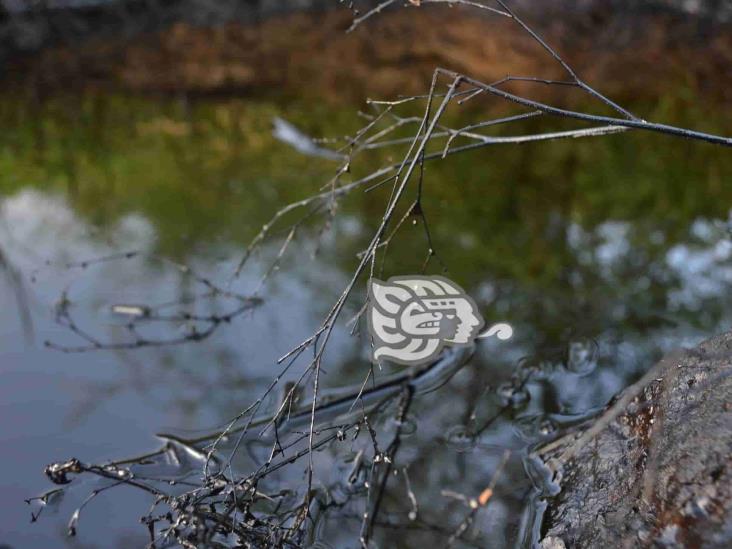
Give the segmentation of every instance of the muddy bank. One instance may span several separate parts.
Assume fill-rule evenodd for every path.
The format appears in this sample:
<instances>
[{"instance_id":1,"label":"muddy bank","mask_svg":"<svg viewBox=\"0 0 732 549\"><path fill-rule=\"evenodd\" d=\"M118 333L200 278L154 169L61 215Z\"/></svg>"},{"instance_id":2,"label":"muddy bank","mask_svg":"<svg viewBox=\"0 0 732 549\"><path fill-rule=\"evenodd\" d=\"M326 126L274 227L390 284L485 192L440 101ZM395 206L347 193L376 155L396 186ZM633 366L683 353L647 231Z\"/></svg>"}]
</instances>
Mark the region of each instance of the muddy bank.
<instances>
[{"instance_id":1,"label":"muddy bank","mask_svg":"<svg viewBox=\"0 0 732 549\"><path fill-rule=\"evenodd\" d=\"M562 73L514 24L502 18L484 17L464 8L403 9L375 19L351 33L345 33L353 18L347 9L317 13L300 13L273 17L256 24L234 23L206 27L181 22L159 31L142 33L132 38L93 38L77 45L46 48L39 53L15 58L5 77L5 86L33 86L41 95L56 90L108 88L149 94L176 94L231 95L253 93L325 98L333 102L360 101L367 96L386 96L423 92L434 67L443 66L490 81L511 74L562 78ZM700 27L699 21L668 15L624 15L618 12L599 11L570 19L555 17L530 21L579 71L585 79L619 100L653 99L674 85L690 90L690 97L701 96L732 103L732 26ZM567 90L541 89L534 92L546 99L567 99Z\"/></svg>"},{"instance_id":2,"label":"muddy bank","mask_svg":"<svg viewBox=\"0 0 732 549\"><path fill-rule=\"evenodd\" d=\"M581 547L700 547L719 548L732 546L732 332L708 340L694 349L664 359L651 373L649 382L638 385L637 395L625 405L620 395L615 402L623 411L615 418L601 416L593 425L612 419L595 437L587 437L590 427L546 453L545 458L559 469L561 492L550 500L544 517L542 548Z\"/></svg>"}]
</instances>

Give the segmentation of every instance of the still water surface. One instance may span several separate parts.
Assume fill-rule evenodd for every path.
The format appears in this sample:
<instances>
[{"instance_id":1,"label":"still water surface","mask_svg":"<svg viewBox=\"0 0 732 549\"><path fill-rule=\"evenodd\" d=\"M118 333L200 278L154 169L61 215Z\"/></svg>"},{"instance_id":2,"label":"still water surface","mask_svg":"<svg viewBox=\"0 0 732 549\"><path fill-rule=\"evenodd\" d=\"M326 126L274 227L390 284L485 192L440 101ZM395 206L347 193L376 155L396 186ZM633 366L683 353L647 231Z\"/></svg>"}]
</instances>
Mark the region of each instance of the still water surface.
<instances>
[{"instance_id":1,"label":"still water surface","mask_svg":"<svg viewBox=\"0 0 732 549\"><path fill-rule=\"evenodd\" d=\"M193 296L202 290L190 276L159 257L186 264L213 280L226 282L249 241L279 206L315 192L335 172L334 162L302 156L271 137L270 120L280 115L316 136L353 132L359 125L353 110L255 100L159 101L105 95L51 99L40 104L9 97L0 102L0 253L0 382L2 467L0 471L0 542L13 547L141 547L149 538L138 521L150 501L125 487L97 498L83 513L75 540L65 539L66 521L87 492L74 490L31 525L31 508L22 501L51 487L42 472L46 463L72 457L95 463L155 448L157 431L187 432L222 423L259 396L276 371L275 360L314 331L346 283L379 220L389 189L347 197L331 229L322 234L317 223L299 235L298 244L259 292L263 302L202 342L171 347L64 354L42 344L78 345L76 336L54 322L54 309L65 294L83 327L105 341L120 341L129 335L108 309L115 303L149 304ZM516 334L509 343L482 343L475 358L439 391L416 403L411 420L417 428L400 453L399 466L407 466L423 518L455 528L466 509L440 490L475 494L488 482L506 447L514 451L490 505L479 514L477 538L498 546L516 541L530 485L520 459L528 444L557 428L558 422L599 406L645 371L665 350L694 343L728 328L732 319L731 154L713 146L636 133L588 141L557 142L496 149L451 158L430 168L423 205L445 273L472 294L488 322L510 321ZM732 113L724 106L691 107L687 96L635 107L644 118L720 132L732 127ZM338 327L326 358L324 384L329 387L361 382L368 367L365 341ZM407 225L390 253L385 275L417 272L425 256L422 227ZM284 232L267 245L233 285L237 291L252 293L281 244ZM333 547L356 546L358 521L322 525L318 534ZM508 402L507 410L470 446L459 437L465 421L485 422ZM95 263L92 259L130 251L141 252L132 258ZM535 371L519 393L510 387L529 368ZM158 328L157 335L183 334L183 324ZM225 310L227 304L213 299L202 304L206 310ZM397 543L383 531L377 539L387 548ZM423 538L403 534L405 548ZM355 299L345 317L359 311Z\"/></svg>"}]
</instances>

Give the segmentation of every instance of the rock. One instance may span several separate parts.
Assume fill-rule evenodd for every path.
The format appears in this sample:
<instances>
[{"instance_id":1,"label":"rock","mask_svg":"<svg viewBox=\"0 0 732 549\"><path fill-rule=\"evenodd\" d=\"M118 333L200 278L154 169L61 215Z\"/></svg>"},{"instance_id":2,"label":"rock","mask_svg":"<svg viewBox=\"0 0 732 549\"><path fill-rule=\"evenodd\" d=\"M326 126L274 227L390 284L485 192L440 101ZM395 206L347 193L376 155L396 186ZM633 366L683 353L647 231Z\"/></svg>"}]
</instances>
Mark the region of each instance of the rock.
<instances>
[{"instance_id":1,"label":"rock","mask_svg":"<svg viewBox=\"0 0 732 549\"><path fill-rule=\"evenodd\" d=\"M732 548L732 332L709 340L694 349L663 360L653 370L653 378L635 386L639 395L626 404L621 396L615 401L623 404L622 411L590 440L577 444L578 437L570 437L541 454L548 463L556 463L561 492L550 500L544 516L541 548L640 547ZM607 413L594 420L601 428L608 418Z\"/></svg>"}]
</instances>

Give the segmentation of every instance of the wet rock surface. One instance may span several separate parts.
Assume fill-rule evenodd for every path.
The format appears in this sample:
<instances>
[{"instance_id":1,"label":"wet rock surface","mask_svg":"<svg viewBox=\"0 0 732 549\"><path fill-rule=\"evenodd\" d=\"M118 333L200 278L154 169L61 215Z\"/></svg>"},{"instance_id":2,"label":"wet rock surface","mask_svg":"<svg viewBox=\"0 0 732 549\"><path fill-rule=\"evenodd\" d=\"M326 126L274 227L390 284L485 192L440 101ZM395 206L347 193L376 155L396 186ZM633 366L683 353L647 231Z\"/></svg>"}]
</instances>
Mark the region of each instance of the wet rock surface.
<instances>
[{"instance_id":1,"label":"wet rock surface","mask_svg":"<svg viewBox=\"0 0 732 549\"><path fill-rule=\"evenodd\" d=\"M732 548L732 332L708 340L697 347L665 359L654 368L654 374L618 416L589 441L578 448L558 467L561 492L550 500L543 522L541 547L685 547ZM573 436L544 455L548 462L559 459L579 438Z\"/></svg>"}]
</instances>

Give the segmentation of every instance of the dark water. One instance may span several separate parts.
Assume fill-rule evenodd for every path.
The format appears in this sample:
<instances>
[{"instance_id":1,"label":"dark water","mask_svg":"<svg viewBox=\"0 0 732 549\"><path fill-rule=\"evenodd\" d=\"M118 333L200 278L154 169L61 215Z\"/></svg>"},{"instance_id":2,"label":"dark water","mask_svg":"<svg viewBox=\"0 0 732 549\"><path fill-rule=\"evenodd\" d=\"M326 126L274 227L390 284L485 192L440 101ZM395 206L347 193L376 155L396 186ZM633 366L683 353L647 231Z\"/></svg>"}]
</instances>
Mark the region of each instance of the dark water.
<instances>
[{"instance_id":1,"label":"dark water","mask_svg":"<svg viewBox=\"0 0 732 549\"><path fill-rule=\"evenodd\" d=\"M316 136L351 133L360 125L353 110L249 100L191 102L96 96L59 98L38 104L9 96L0 101L0 247L2 252L0 334L0 441L2 445L0 542L13 547L132 547L147 543L145 528L137 522L151 501L125 486L98 496L83 512L74 541L65 539L66 521L94 485L79 485L31 525L31 508L22 501L51 488L42 471L46 463L75 456L88 463L123 457L157 447L156 431L186 433L225 421L259 396L277 371L275 360L314 331L347 282L382 213L389 189L353 194L343 201L331 229L322 233L318 222L303 228L294 247L259 292L263 302L201 342L171 347L67 353L45 348L43 341L72 346L81 343L71 331L54 323L54 309L65 293L81 326L105 342L123 341L130 335L108 309L115 303L149 304L195 296L203 290L192 277L159 257L186 264L213 281L227 281L248 242L279 206L315 192L336 170L334 162L302 156L270 137L271 117L283 116ZM398 468L408 467L421 519L454 530L466 512L465 505L443 490L475 497L487 485L506 448L513 451L489 506L480 511L471 533L476 545L504 546L516 542L531 485L520 460L527 445L608 399L642 373L666 350L689 345L729 328L732 312L732 243L730 233L732 155L722 148L647 134L631 133L598 139L489 149L430 164L423 203L438 255L447 267L446 275L468 290L489 322L510 321L515 333L510 342L482 342L474 359L438 391L417 399L410 420L417 428L400 449ZM685 92L634 109L644 118L730 134L732 114L726 105L708 105ZM350 337L342 320L325 355L325 387L359 383L369 369L364 337ZM422 226L408 224L391 245L384 275L417 273L426 253ZM316 535L334 547L357 546L359 516L320 522ZM232 287L251 294L282 243L284 232L265 245ZM436 534L401 532L399 544L386 527L375 538L382 547L411 546ZM408 512L401 476L393 485L392 515ZM325 479L342 474L338 459L324 457L318 472ZM183 324L153 328L153 336L173 337L186 331ZM471 445L460 438L466 424L486 427ZM361 174L387 160L386 154L369 157L353 171ZM131 250L141 254L104 263L89 260ZM205 310L227 310L219 298L202 301ZM344 321L359 310L362 287L344 315ZM302 479L282 473L283 484ZM442 272L436 259L427 272Z\"/></svg>"}]
</instances>

